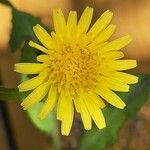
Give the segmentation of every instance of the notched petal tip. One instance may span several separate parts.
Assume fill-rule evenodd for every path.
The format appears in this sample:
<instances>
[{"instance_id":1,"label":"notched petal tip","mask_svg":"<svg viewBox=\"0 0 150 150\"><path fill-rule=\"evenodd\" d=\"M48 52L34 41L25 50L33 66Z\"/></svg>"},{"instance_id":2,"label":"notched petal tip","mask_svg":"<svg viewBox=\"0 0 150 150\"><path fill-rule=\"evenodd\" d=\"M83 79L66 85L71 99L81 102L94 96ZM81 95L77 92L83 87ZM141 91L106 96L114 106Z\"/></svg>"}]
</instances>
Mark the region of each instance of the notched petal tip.
<instances>
[{"instance_id":1,"label":"notched petal tip","mask_svg":"<svg viewBox=\"0 0 150 150\"><path fill-rule=\"evenodd\" d=\"M27 91L22 89L22 85L20 84L17 86L19 90L19 92L22 92Z\"/></svg>"},{"instance_id":2,"label":"notched petal tip","mask_svg":"<svg viewBox=\"0 0 150 150\"><path fill-rule=\"evenodd\" d=\"M106 106L104 102L103 105L102 104L101 109L105 108Z\"/></svg>"},{"instance_id":3,"label":"notched petal tip","mask_svg":"<svg viewBox=\"0 0 150 150\"><path fill-rule=\"evenodd\" d=\"M103 128L101 129L106 128L106 122L104 122L102 127Z\"/></svg>"},{"instance_id":4,"label":"notched petal tip","mask_svg":"<svg viewBox=\"0 0 150 150\"><path fill-rule=\"evenodd\" d=\"M28 44L29 46L33 47L34 46L34 42L33 41L29 41Z\"/></svg>"},{"instance_id":5,"label":"notched petal tip","mask_svg":"<svg viewBox=\"0 0 150 150\"><path fill-rule=\"evenodd\" d=\"M135 61L135 67L139 66L138 65L138 64L137 60L133 60Z\"/></svg>"},{"instance_id":6,"label":"notched petal tip","mask_svg":"<svg viewBox=\"0 0 150 150\"><path fill-rule=\"evenodd\" d=\"M113 12L112 11L108 9L109 10L107 10L103 13L112 13L113 15Z\"/></svg>"},{"instance_id":7,"label":"notched petal tip","mask_svg":"<svg viewBox=\"0 0 150 150\"><path fill-rule=\"evenodd\" d=\"M132 35L127 34L129 35L126 35L125 37L128 42L128 44L134 39L130 36Z\"/></svg>"},{"instance_id":8,"label":"notched petal tip","mask_svg":"<svg viewBox=\"0 0 150 150\"><path fill-rule=\"evenodd\" d=\"M64 136L68 136L70 133L71 132L61 131L61 134Z\"/></svg>"},{"instance_id":9,"label":"notched petal tip","mask_svg":"<svg viewBox=\"0 0 150 150\"><path fill-rule=\"evenodd\" d=\"M63 14L62 9L60 8L57 8L53 9L53 18L55 16L56 18L56 14L58 16L59 14L59 16Z\"/></svg>"},{"instance_id":10,"label":"notched petal tip","mask_svg":"<svg viewBox=\"0 0 150 150\"><path fill-rule=\"evenodd\" d=\"M109 27L116 29L116 25L112 24L111 23Z\"/></svg>"},{"instance_id":11,"label":"notched petal tip","mask_svg":"<svg viewBox=\"0 0 150 150\"><path fill-rule=\"evenodd\" d=\"M16 63L14 66L14 71L20 73L19 69L21 64L22 63Z\"/></svg>"},{"instance_id":12,"label":"notched petal tip","mask_svg":"<svg viewBox=\"0 0 150 150\"><path fill-rule=\"evenodd\" d=\"M34 27L33 25L33 30L36 35L37 30L38 32L39 27L42 27L38 24L37 23Z\"/></svg>"},{"instance_id":13,"label":"notched petal tip","mask_svg":"<svg viewBox=\"0 0 150 150\"><path fill-rule=\"evenodd\" d=\"M23 108L23 110L27 110L28 108L24 106L25 105L21 103L21 105Z\"/></svg>"},{"instance_id":14,"label":"notched petal tip","mask_svg":"<svg viewBox=\"0 0 150 150\"><path fill-rule=\"evenodd\" d=\"M108 17L112 18L113 16L113 12L109 10L106 10L102 15L108 16Z\"/></svg>"},{"instance_id":15,"label":"notched petal tip","mask_svg":"<svg viewBox=\"0 0 150 150\"><path fill-rule=\"evenodd\" d=\"M124 109L126 105L125 103L121 103L120 106L117 107L120 109Z\"/></svg>"},{"instance_id":16,"label":"notched petal tip","mask_svg":"<svg viewBox=\"0 0 150 150\"><path fill-rule=\"evenodd\" d=\"M94 10L93 9L93 8L89 6L87 6L86 5L85 10L90 9Z\"/></svg>"},{"instance_id":17,"label":"notched petal tip","mask_svg":"<svg viewBox=\"0 0 150 150\"><path fill-rule=\"evenodd\" d=\"M23 102L22 101L21 105L23 108L23 110L28 110L26 109L30 108L27 103L26 105L23 100Z\"/></svg>"},{"instance_id":18,"label":"notched petal tip","mask_svg":"<svg viewBox=\"0 0 150 150\"><path fill-rule=\"evenodd\" d=\"M55 8L54 7L53 12L58 12L62 11L62 9L58 7L59 8Z\"/></svg>"},{"instance_id":19,"label":"notched petal tip","mask_svg":"<svg viewBox=\"0 0 150 150\"><path fill-rule=\"evenodd\" d=\"M100 129L102 129L106 128L106 122L105 121L101 123L101 126L96 126Z\"/></svg>"},{"instance_id":20,"label":"notched petal tip","mask_svg":"<svg viewBox=\"0 0 150 150\"><path fill-rule=\"evenodd\" d=\"M138 83L139 79L139 77L135 76L135 83Z\"/></svg>"},{"instance_id":21,"label":"notched petal tip","mask_svg":"<svg viewBox=\"0 0 150 150\"><path fill-rule=\"evenodd\" d=\"M130 69L135 68L138 66L137 61L138 60L128 60L128 62L131 67L132 68Z\"/></svg>"},{"instance_id":22,"label":"notched petal tip","mask_svg":"<svg viewBox=\"0 0 150 150\"><path fill-rule=\"evenodd\" d=\"M86 129L87 131L92 129L92 126L87 126L89 127L84 127L85 131Z\"/></svg>"},{"instance_id":23,"label":"notched petal tip","mask_svg":"<svg viewBox=\"0 0 150 150\"><path fill-rule=\"evenodd\" d=\"M34 27L33 25L33 30L39 27L42 27L38 24L37 23Z\"/></svg>"}]
</instances>

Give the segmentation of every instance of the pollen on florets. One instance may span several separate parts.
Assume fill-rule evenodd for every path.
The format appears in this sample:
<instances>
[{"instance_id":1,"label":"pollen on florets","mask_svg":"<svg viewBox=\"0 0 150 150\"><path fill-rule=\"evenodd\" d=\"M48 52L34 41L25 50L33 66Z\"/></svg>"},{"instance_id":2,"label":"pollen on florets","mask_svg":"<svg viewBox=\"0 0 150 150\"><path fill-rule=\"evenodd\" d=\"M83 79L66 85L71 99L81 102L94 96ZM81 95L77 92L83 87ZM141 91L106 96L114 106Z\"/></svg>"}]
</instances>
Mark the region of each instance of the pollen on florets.
<instances>
[{"instance_id":1,"label":"pollen on florets","mask_svg":"<svg viewBox=\"0 0 150 150\"><path fill-rule=\"evenodd\" d=\"M93 87L96 83L97 71L98 63L96 59L93 57L95 57L94 54L90 53L87 49L83 49L78 46L70 47L72 46L65 46L67 45L63 46L61 50L54 52L56 53L52 56L53 58L51 61L51 73L52 71L55 75L54 78L56 85L57 83L60 89L59 89L60 91L62 87L64 87L69 90L72 89L74 93L75 92L77 91L75 90L82 86L85 90L87 90Z\"/></svg>"}]
</instances>

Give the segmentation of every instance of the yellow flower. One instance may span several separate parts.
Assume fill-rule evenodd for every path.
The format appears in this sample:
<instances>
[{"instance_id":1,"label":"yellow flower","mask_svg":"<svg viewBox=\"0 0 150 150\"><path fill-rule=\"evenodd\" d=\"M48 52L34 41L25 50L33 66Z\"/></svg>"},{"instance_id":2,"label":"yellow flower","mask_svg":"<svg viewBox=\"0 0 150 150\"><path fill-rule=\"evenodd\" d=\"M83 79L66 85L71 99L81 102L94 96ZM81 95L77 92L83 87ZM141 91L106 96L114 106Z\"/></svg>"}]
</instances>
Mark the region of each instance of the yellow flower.
<instances>
[{"instance_id":1,"label":"yellow flower","mask_svg":"<svg viewBox=\"0 0 150 150\"><path fill-rule=\"evenodd\" d=\"M26 97L21 104L25 110L27 109L47 96L46 102L44 100L43 106L38 115L39 119L44 119L53 108L57 105L57 119L61 121L61 131L63 135L68 135L72 125L74 114L74 106L79 114L80 113L85 129L87 130L91 129L93 119L98 128L101 129L105 127L105 120L101 109L105 107L104 100L114 106L121 109L125 108L125 104L113 91L129 92L129 84L137 83L138 77L123 72L121 71L133 68L137 66L136 60L121 60L124 56L123 52L119 50L124 47L131 41L131 37L128 35L115 40L111 42L107 41L113 33L116 27L112 24L110 24L113 14L109 10L103 13L90 29L89 28L92 18L94 8L86 7L77 24L77 15L76 11L70 11L67 21L66 22L61 9L55 9L53 12L53 18L55 31L50 34L38 24L32 28L35 34L41 43L40 45L32 41L29 42L29 45L45 53L37 56L37 61L40 63L19 63L15 64L15 71L24 74L36 74L36 76L31 79L21 83L18 87L20 91L24 91L33 90L33 92Z\"/></svg>"}]
</instances>

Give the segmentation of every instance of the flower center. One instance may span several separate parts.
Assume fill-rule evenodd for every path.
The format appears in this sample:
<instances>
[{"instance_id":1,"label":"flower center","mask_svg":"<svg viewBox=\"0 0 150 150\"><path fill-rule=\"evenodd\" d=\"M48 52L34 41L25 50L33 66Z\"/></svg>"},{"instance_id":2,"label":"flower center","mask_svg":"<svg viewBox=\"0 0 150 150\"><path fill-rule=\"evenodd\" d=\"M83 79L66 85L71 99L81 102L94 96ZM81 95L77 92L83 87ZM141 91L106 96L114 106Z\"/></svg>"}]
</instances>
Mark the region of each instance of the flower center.
<instances>
[{"instance_id":1,"label":"flower center","mask_svg":"<svg viewBox=\"0 0 150 150\"><path fill-rule=\"evenodd\" d=\"M74 93L75 91L81 87L87 90L95 86L97 77L97 69L98 63L94 57L94 55L90 53L89 53L87 49L82 49L78 46L74 46L72 49L70 46L63 46L61 50L62 51L57 52L53 55L54 59L53 57L52 65L53 71L55 75L54 80L55 78L55 84L56 82L61 89L62 86L70 90L71 88Z\"/></svg>"}]
</instances>

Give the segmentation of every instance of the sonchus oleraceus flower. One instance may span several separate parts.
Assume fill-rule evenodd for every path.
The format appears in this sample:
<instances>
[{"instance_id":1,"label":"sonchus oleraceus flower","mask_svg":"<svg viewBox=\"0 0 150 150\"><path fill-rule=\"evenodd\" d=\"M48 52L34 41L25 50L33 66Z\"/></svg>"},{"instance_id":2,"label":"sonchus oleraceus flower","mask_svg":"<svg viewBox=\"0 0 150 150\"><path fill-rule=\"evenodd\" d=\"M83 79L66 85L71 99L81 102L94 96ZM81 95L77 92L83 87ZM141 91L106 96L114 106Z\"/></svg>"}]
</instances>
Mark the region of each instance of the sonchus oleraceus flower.
<instances>
[{"instance_id":1,"label":"sonchus oleraceus flower","mask_svg":"<svg viewBox=\"0 0 150 150\"><path fill-rule=\"evenodd\" d=\"M55 9L53 12L54 32L49 33L38 24L33 27L34 33L41 43L40 45L32 41L28 42L30 46L44 53L36 57L39 63L19 63L15 64L15 71L24 74L35 74L36 76L20 84L18 87L21 92L23 91L34 90L23 100L22 105L25 110L29 108L36 103L40 101L47 96L47 98L44 102L42 107L38 115L39 119L44 119L53 108L57 105L57 119L61 121L61 131L63 135L68 135L70 132L74 115L74 106L79 114L80 112L84 127L87 130L91 129L92 125L92 118L99 129L105 128L105 121L102 110L108 102L110 104L118 108L122 109L125 107L125 103L113 91L129 92L129 84L137 83L138 77L122 72L123 71L133 68L137 66L136 60L121 60L125 56L121 50L124 47L131 41L131 37L128 35L110 42L108 40L115 30L116 26L110 23L113 13L108 10L102 14L96 22L89 28L92 18L93 12L93 8L87 7L86 8L77 23L77 15L76 11L70 11L67 21L65 19L61 9Z\"/></svg>"}]
</instances>

